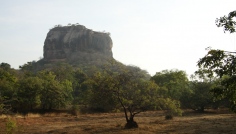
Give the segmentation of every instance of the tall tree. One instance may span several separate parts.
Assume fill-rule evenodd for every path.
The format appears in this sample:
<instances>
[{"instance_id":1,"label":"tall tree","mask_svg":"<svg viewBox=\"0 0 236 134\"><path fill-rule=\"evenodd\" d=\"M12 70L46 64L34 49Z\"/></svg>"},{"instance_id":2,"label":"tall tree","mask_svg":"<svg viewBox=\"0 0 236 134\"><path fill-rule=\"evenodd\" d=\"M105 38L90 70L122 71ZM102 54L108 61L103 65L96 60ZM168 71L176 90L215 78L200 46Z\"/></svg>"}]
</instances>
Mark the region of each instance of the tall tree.
<instances>
[{"instance_id":1,"label":"tall tree","mask_svg":"<svg viewBox=\"0 0 236 134\"><path fill-rule=\"evenodd\" d=\"M9 110L12 106L13 102L17 101L16 100L16 93L18 84L17 83L18 80L17 75L15 70L11 68L11 66L7 63L1 63L0 66L0 106L3 111L9 111Z\"/></svg>"},{"instance_id":2,"label":"tall tree","mask_svg":"<svg viewBox=\"0 0 236 134\"><path fill-rule=\"evenodd\" d=\"M80 69L78 69L80 68L76 69L73 73L73 89L74 104L80 104L85 105L85 101L86 103L88 99L86 98L90 95L87 93L86 93L90 84L88 76Z\"/></svg>"},{"instance_id":3,"label":"tall tree","mask_svg":"<svg viewBox=\"0 0 236 134\"><path fill-rule=\"evenodd\" d=\"M190 107L195 110L197 110L203 112L204 112L205 109L208 105L208 107L212 106L213 102L213 97L211 91L210 93L211 88L213 85L213 84L209 82L193 81L191 83L191 87L192 91L193 91L191 95L188 103L192 104L191 105Z\"/></svg>"},{"instance_id":4,"label":"tall tree","mask_svg":"<svg viewBox=\"0 0 236 134\"><path fill-rule=\"evenodd\" d=\"M40 101L41 99L41 107L44 109L49 109L62 108L66 106L67 104L71 103L72 99L72 91L73 91L71 82L67 80L61 81L56 80L56 75L52 74L54 73L50 71L40 71L38 75L39 78L43 79L43 90L42 88L40 95L41 93Z\"/></svg>"},{"instance_id":5,"label":"tall tree","mask_svg":"<svg viewBox=\"0 0 236 134\"><path fill-rule=\"evenodd\" d=\"M56 75L56 80L61 81L65 80L69 80L72 81L73 79L73 67L70 65L66 63L57 63L57 64L53 66L50 70L52 72Z\"/></svg>"},{"instance_id":6,"label":"tall tree","mask_svg":"<svg viewBox=\"0 0 236 134\"><path fill-rule=\"evenodd\" d=\"M149 109L154 109L154 107L160 107L164 108L165 107L169 107L166 105L172 106L174 106L169 103L175 104L171 99L167 99L158 93L159 88L154 82L146 80L146 78L142 75L141 75L134 70L132 69L126 68L122 65L113 63L111 66L105 67L101 76L97 81L96 86L101 89L102 89L103 93L110 95L112 92L112 96L116 98L121 107L123 108L125 116L126 122L127 122L125 127L127 128L131 128L138 127L138 124L135 122L134 117L141 112L145 111ZM174 105L176 109L175 110L179 107L175 105Z\"/></svg>"},{"instance_id":7,"label":"tall tree","mask_svg":"<svg viewBox=\"0 0 236 134\"><path fill-rule=\"evenodd\" d=\"M164 70L160 72L157 72L152 78L151 76L151 80L155 81L155 83L161 87L163 87L167 89L167 96L171 98L176 100L180 100L183 94L186 94L184 93L189 92L189 85L187 76L185 72L180 70Z\"/></svg>"},{"instance_id":8,"label":"tall tree","mask_svg":"<svg viewBox=\"0 0 236 134\"><path fill-rule=\"evenodd\" d=\"M236 18L236 11L233 11L229 13L228 16L224 16L216 19L216 24L218 27L222 27L224 28L224 32L229 31L230 33L234 33L235 32L235 28L236 22L232 19L234 19L235 16Z\"/></svg>"},{"instance_id":9,"label":"tall tree","mask_svg":"<svg viewBox=\"0 0 236 134\"><path fill-rule=\"evenodd\" d=\"M117 102L113 92L110 91L110 85L111 80L106 73L102 72L97 72L88 80L84 83L82 85L83 88L86 88L84 93L89 94L89 99L88 103L91 109L98 112L107 112L115 109L117 104Z\"/></svg>"},{"instance_id":10,"label":"tall tree","mask_svg":"<svg viewBox=\"0 0 236 134\"><path fill-rule=\"evenodd\" d=\"M215 87L212 91L213 92L215 97L221 99L227 98L230 102L231 104L231 108L235 113L236 111L236 63L236 57L235 52L230 52L222 50L214 49L209 49L208 53L202 58L198 61L198 65L200 69L203 69L208 71L211 76L215 76L222 79L220 85ZM235 31L235 26L236 22L233 20L236 16L236 11L231 11L228 16L221 17L216 19L216 24L218 27L222 27L224 28L224 32L229 31L230 33L234 33Z\"/></svg>"},{"instance_id":11,"label":"tall tree","mask_svg":"<svg viewBox=\"0 0 236 134\"><path fill-rule=\"evenodd\" d=\"M0 66L0 94L8 99L12 99L15 92L17 88L17 79L18 81L15 71L11 69L9 64L3 63Z\"/></svg>"},{"instance_id":12,"label":"tall tree","mask_svg":"<svg viewBox=\"0 0 236 134\"><path fill-rule=\"evenodd\" d=\"M17 93L18 103L19 105L17 106L21 109L20 110L25 112L31 110L36 107L40 105L40 94L42 90L43 86L43 80L37 77L28 77L21 79L19 82L19 87Z\"/></svg>"}]
</instances>

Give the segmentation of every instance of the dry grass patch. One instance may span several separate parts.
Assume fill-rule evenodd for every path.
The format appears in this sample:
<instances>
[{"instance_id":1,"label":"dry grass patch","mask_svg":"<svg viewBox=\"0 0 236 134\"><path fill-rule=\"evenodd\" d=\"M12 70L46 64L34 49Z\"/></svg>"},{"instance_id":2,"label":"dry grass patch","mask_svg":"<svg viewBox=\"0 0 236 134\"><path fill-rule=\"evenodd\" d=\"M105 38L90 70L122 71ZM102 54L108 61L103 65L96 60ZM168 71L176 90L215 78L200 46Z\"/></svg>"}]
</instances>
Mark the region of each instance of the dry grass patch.
<instances>
[{"instance_id":1,"label":"dry grass patch","mask_svg":"<svg viewBox=\"0 0 236 134\"><path fill-rule=\"evenodd\" d=\"M41 115L33 115L29 114L26 118L21 118L15 117L15 119L19 128L17 133L21 134L39 134L43 133L58 134L58 133L62 134L90 134L94 133L101 134L144 134L142 133L149 134L163 133L170 134L179 134L183 133L188 134L225 134L236 133L235 125L236 127L236 115L229 113L216 113L218 112L201 114L197 113L188 113L181 117L176 117L172 120L165 120L163 112L157 111L147 112L139 114L135 119L139 126L139 128L135 129L124 129L125 123L124 113L115 113L93 114L83 114L76 116L71 116L67 114L59 114ZM0 134L5 132L4 128L5 126L6 118L0 118Z\"/></svg>"}]
</instances>

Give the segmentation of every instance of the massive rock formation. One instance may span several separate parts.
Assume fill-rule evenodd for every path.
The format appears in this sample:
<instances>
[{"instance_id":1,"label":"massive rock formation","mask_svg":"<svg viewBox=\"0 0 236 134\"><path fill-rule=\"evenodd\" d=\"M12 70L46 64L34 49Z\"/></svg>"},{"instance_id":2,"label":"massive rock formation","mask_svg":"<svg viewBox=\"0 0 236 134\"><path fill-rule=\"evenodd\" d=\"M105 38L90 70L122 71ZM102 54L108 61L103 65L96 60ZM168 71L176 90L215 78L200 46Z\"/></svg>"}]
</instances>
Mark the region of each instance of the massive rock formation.
<instances>
[{"instance_id":1,"label":"massive rock formation","mask_svg":"<svg viewBox=\"0 0 236 134\"><path fill-rule=\"evenodd\" d=\"M44 60L47 61L59 61L63 60L68 61L75 61L80 59L95 60L96 60L96 58L102 59L100 58L113 59L112 52L112 41L109 35L109 33L100 32L96 32L86 28L85 26L79 25L71 25L73 26L56 27L50 30L48 33L44 43Z\"/></svg>"}]
</instances>

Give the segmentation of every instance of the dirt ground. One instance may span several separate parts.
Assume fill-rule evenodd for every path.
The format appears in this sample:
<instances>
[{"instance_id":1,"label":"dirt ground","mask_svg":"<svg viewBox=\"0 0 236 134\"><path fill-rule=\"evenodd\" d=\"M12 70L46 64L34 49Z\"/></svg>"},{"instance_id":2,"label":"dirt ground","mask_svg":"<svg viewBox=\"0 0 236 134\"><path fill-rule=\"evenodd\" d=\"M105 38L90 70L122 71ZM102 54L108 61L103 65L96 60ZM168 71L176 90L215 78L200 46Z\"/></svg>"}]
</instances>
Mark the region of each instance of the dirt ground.
<instances>
[{"instance_id":1,"label":"dirt ground","mask_svg":"<svg viewBox=\"0 0 236 134\"><path fill-rule=\"evenodd\" d=\"M182 117L176 117L172 120L165 120L163 112L157 111L150 111L148 112L140 113L135 117L135 121L139 124L139 128L135 129L124 129L125 119L123 113L114 113L92 114L82 114L78 116L72 116L68 114L48 114L44 115L32 114L28 114L28 116L24 116L16 115L14 117L10 117L13 121L17 123L17 128L14 129L16 134L111 134L158 134L222 134L236 134L236 114L231 113L227 112L217 111L212 111L204 113L195 113L190 111L186 111ZM0 116L0 134L6 134L6 122L9 120L4 116Z\"/></svg>"}]
</instances>

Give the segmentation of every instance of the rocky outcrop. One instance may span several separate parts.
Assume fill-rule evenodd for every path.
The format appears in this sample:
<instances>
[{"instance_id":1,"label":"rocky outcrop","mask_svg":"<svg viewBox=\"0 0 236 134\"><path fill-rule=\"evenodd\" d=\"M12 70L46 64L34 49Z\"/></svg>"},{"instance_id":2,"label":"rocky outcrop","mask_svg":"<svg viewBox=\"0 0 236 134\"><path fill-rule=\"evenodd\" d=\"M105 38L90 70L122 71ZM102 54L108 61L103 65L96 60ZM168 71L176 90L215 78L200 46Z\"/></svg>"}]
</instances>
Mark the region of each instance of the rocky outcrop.
<instances>
[{"instance_id":1,"label":"rocky outcrop","mask_svg":"<svg viewBox=\"0 0 236 134\"><path fill-rule=\"evenodd\" d=\"M99 58L101 57L111 59L113 58L112 53L112 41L108 33L92 31L93 30L88 29L84 26L80 25L74 25L72 26L56 27L50 30L48 33L44 43L44 60L47 61L69 60L73 60L86 58L86 56L91 55L97 55L91 57L95 58Z\"/></svg>"}]
</instances>

